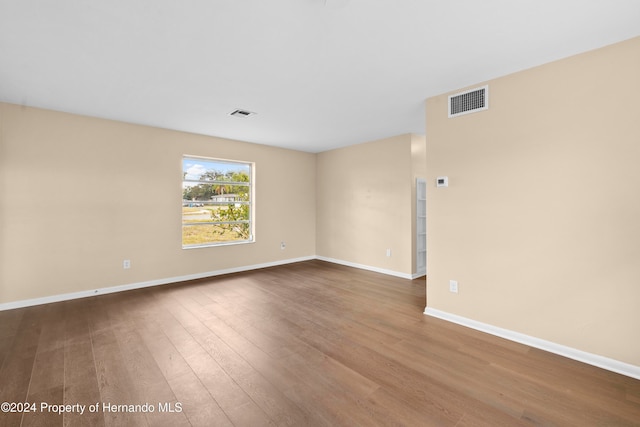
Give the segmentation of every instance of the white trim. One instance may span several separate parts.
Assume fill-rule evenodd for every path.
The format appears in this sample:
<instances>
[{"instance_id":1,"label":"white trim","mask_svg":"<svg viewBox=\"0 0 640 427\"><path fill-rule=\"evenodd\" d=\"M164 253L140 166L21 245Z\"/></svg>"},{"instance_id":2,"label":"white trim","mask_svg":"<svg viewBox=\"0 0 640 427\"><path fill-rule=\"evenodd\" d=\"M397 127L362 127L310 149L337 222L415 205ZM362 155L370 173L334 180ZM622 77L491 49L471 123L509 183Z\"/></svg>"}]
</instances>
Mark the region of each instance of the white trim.
<instances>
[{"instance_id":1,"label":"white trim","mask_svg":"<svg viewBox=\"0 0 640 427\"><path fill-rule=\"evenodd\" d=\"M324 261L356 268L375 272L393 276L411 280L414 278L411 274L399 272L391 270L360 264L342 260L320 256L316 256L316 259Z\"/></svg>"},{"instance_id":2,"label":"white trim","mask_svg":"<svg viewBox=\"0 0 640 427\"><path fill-rule=\"evenodd\" d=\"M315 259L315 256L308 256L259 264L192 274L148 281L95 289L71 293L61 294L38 298L17 301L5 303L0 303L0 311L70 300L100 295L144 288L216 276L282 265L311 260Z\"/></svg>"},{"instance_id":3,"label":"white trim","mask_svg":"<svg viewBox=\"0 0 640 427\"><path fill-rule=\"evenodd\" d=\"M240 272L318 259L324 261L348 266L412 280L423 275L412 275L360 264L357 264L331 258L316 256L307 256L278 261L211 271L186 275L133 283L109 287L100 288L64 294L60 294L37 298L4 303L0 303L0 311L8 310L51 303L95 296L168 284Z\"/></svg>"},{"instance_id":4,"label":"white trim","mask_svg":"<svg viewBox=\"0 0 640 427\"><path fill-rule=\"evenodd\" d=\"M591 365L637 379L640 379L640 367L613 359L580 350L520 333L477 321L429 307L426 307L423 314L438 318L496 336L556 354Z\"/></svg>"}]
</instances>

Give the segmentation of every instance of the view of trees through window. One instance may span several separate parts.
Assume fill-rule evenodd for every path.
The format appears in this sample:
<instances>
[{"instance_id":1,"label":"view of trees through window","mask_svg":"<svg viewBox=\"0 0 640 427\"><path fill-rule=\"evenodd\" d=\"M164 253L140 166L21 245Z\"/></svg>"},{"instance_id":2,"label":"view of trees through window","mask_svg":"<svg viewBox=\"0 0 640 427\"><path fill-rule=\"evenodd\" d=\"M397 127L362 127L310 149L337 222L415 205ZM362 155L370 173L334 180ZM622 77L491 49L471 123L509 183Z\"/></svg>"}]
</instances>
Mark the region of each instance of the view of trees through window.
<instances>
[{"instance_id":1,"label":"view of trees through window","mask_svg":"<svg viewBox=\"0 0 640 427\"><path fill-rule=\"evenodd\" d=\"M183 247L207 246L235 242L247 242L253 240L251 219L252 201L251 164L247 163L194 157L183 157L182 232L182 241Z\"/></svg>"}]
</instances>

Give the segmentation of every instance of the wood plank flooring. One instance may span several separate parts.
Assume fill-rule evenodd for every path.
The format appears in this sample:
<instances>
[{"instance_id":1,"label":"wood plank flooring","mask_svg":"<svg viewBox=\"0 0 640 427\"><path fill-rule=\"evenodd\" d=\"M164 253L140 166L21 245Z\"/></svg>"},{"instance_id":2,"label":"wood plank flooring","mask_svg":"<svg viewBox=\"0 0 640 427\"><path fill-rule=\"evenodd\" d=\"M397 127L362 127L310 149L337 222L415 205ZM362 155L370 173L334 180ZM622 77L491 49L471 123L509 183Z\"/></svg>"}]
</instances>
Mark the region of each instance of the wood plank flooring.
<instances>
[{"instance_id":1,"label":"wood plank flooring","mask_svg":"<svg viewBox=\"0 0 640 427\"><path fill-rule=\"evenodd\" d=\"M0 426L480 426L640 426L640 381L423 315L425 304L424 279L411 281L317 261L307 262L153 288L0 312L0 402L36 403L37 411L0 412ZM42 410L41 405L86 405L83 413Z\"/></svg>"}]
</instances>

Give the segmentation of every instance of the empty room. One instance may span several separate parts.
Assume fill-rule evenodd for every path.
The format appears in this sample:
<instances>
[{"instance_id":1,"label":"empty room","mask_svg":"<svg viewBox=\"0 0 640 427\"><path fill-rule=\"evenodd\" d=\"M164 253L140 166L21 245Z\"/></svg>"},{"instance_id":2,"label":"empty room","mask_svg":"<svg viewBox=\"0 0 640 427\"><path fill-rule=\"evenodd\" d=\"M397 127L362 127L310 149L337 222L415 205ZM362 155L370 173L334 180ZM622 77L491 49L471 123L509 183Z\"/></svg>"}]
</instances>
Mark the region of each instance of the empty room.
<instances>
[{"instance_id":1,"label":"empty room","mask_svg":"<svg viewBox=\"0 0 640 427\"><path fill-rule=\"evenodd\" d=\"M640 102L640 2L629 0L484 1L290 0L23 1L0 0L0 426L640 426Z\"/></svg>"}]
</instances>

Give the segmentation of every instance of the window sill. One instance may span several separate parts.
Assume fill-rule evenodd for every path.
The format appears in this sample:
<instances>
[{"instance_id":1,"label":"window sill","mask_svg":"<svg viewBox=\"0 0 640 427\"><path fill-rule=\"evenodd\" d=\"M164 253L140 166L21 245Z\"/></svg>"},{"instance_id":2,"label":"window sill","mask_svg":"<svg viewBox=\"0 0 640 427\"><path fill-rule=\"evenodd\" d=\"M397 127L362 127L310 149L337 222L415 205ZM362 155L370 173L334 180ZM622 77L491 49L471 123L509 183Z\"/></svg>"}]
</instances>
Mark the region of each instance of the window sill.
<instances>
[{"instance_id":1,"label":"window sill","mask_svg":"<svg viewBox=\"0 0 640 427\"><path fill-rule=\"evenodd\" d=\"M182 248L184 250L216 247L227 246L237 245L250 244L255 243L255 239L251 240L247 240L227 242L192 245L183 245Z\"/></svg>"}]
</instances>

